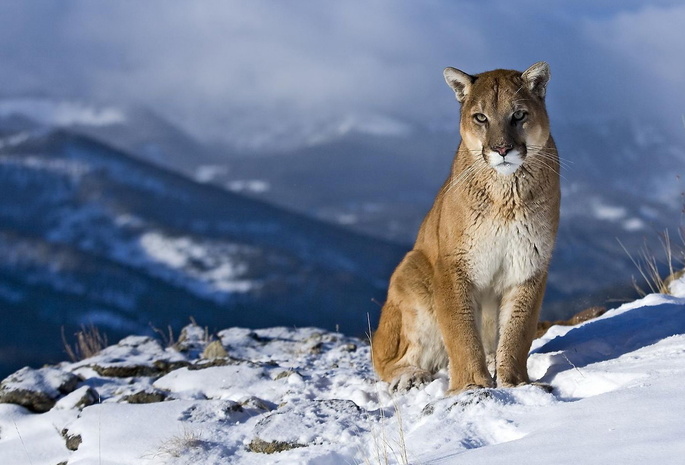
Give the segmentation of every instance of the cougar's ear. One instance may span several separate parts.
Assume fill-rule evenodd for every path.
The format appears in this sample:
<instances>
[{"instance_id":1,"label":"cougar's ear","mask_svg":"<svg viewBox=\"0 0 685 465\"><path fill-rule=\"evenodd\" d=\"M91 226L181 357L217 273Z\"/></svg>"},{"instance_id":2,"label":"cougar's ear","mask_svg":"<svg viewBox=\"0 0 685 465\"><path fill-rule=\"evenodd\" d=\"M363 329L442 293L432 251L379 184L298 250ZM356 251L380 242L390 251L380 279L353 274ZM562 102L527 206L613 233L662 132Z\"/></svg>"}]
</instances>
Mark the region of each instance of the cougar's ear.
<instances>
[{"instance_id":1,"label":"cougar's ear","mask_svg":"<svg viewBox=\"0 0 685 465\"><path fill-rule=\"evenodd\" d=\"M455 92L457 100L462 103L468 94L475 79L474 77L457 69L450 67L446 67L443 73L445 79L447 83Z\"/></svg>"},{"instance_id":2,"label":"cougar's ear","mask_svg":"<svg viewBox=\"0 0 685 465\"><path fill-rule=\"evenodd\" d=\"M549 65L545 62L539 62L534 64L522 73L522 77L530 91L541 98L544 98L546 94L546 87L551 75L550 72Z\"/></svg>"}]
</instances>

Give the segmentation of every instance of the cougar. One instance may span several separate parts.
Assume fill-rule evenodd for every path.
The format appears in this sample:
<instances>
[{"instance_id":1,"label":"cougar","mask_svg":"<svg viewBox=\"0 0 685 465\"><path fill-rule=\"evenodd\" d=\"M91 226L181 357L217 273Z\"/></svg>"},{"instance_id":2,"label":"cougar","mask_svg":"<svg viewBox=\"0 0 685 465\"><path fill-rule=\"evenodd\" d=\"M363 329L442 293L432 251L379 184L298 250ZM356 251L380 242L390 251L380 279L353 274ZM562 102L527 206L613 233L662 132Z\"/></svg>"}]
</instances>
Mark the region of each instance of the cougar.
<instances>
[{"instance_id":1,"label":"cougar","mask_svg":"<svg viewBox=\"0 0 685 465\"><path fill-rule=\"evenodd\" d=\"M444 70L444 77L461 104L460 123L461 140L449 176L420 227L414 247L403 259L393 273L377 329L372 338L372 360L379 377L395 389L405 390L431 381L438 370L449 367L449 394L482 387L511 387L529 383L526 362L535 332L559 221L560 191L558 153L551 134L545 103L546 86L550 77L549 65L540 61L524 71L496 70L474 75L449 67Z\"/></svg>"}]
</instances>

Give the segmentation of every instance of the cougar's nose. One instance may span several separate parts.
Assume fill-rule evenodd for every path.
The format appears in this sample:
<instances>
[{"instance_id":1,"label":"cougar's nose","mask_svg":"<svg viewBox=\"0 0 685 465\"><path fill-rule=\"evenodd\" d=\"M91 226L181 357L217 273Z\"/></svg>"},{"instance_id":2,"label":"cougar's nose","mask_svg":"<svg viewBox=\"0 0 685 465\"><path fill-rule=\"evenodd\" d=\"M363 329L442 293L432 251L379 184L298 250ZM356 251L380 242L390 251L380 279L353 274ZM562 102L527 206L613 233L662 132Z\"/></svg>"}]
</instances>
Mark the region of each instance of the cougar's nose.
<instances>
[{"instance_id":1,"label":"cougar's nose","mask_svg":"<svg viewBox=\"0 0 685 465\"><path fill-rule=\"evenodd\" d=\"M493 146L490 148L494 151L498 153L503 157L507 157L506 156L510 150L511 151L513 147L511 144L500 144L502 145Z\"/></svg>"}]
</instances>

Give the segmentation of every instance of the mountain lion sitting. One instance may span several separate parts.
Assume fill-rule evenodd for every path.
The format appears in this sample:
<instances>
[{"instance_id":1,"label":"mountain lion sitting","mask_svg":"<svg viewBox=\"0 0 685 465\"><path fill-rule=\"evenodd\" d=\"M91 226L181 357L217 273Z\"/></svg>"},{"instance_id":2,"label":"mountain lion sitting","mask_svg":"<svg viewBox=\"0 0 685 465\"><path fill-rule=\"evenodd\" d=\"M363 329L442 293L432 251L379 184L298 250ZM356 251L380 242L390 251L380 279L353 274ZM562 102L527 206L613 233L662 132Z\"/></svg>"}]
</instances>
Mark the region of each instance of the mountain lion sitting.
<instances>
[{"instance_id":1,"label":"mountain lion sitting","mask_svg":"<svg viewBox=\"0 0 685 465\"><path fill-rule=\"evenodd\" d=\"M378 327L372 339L373 364L381 379L390 383L393 389L405 390L430 381L437 370L449 366L449 394L482 387L500 386L509 387L529 383L526 364L528 352L535 332L559 220L560 192L558 155L550 130L544 99L550 72L547 63L538 62L525 71L497 70L472 76L453 68L446 68L443 75L461 104L460 143L448 178L421 226L413 250L406 255L393 273Z\"/></svg>"}]
</instances>

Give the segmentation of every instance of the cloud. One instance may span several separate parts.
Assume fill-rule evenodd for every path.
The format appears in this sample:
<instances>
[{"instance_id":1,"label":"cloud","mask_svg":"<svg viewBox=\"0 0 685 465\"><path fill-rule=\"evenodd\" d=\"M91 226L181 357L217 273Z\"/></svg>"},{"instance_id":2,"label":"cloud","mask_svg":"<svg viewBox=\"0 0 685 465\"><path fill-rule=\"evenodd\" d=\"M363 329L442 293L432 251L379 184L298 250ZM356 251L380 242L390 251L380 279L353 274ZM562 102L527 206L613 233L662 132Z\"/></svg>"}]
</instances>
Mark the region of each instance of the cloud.
<instances>
[{"instance_id":1,"label":"cloud","mask_svg":"<svg viewBox=\"0 0 685 465\"><path fill-rule=\"evenodd\" d=\"M679 122L678 116L685 112L685 60L682 55L685 47L685 6L680 4L660 7L648 5L635 11L622 12L613 17L585 22L584 30L606 54L613 57L612 66L619 71L611 85L619 84L622 92L631 103L636 103L637 107L633 111L640 112L646 109L649 113L660 112L674 112L670 117Z\"/></svg>"},{"instance_id":2,"label":"cloud","mask_svg":"<svg viewBox=\"0 0 685 465\"><path fill-rule=\"evenodd\" d=\"M669 97L657 98L661 89L676 92L685 66L678 51L684 44L682 9L674 2L653 2L651 7L642 8L640 3L554 2L542 7L532 0L512 3L504 0L478 2L437 0L419 3L393 0L349 0L342 2L296 1L261 1L33 2L3 2L0 8L0 52L5 70L0 76L1 92L5 95L39 94L150 106L199 137L213 139L248 140L258 133L270 140L305 128L334 126L338 120L394 118L405 123L433 125L452 124L458 108L440 73L445 66L457 66L471 73L499 67L522 69L543 58L551 63L553 76L549 103L554 112L575 117L588 113L624 112L630 106L649 69L655 96L640 99L642 108L654 99L673 102Z\"/></svg>"}]
</instances>

